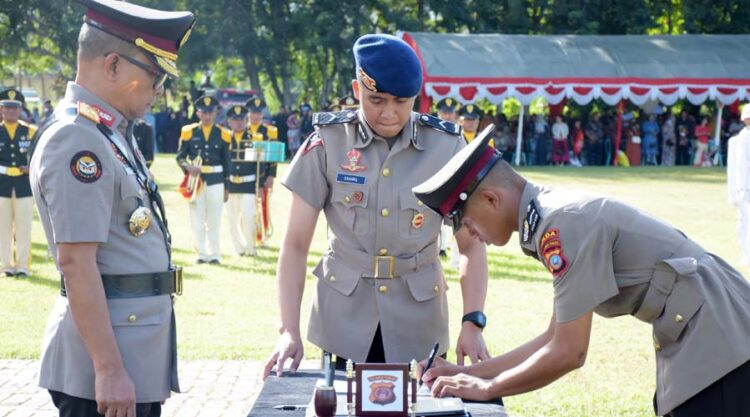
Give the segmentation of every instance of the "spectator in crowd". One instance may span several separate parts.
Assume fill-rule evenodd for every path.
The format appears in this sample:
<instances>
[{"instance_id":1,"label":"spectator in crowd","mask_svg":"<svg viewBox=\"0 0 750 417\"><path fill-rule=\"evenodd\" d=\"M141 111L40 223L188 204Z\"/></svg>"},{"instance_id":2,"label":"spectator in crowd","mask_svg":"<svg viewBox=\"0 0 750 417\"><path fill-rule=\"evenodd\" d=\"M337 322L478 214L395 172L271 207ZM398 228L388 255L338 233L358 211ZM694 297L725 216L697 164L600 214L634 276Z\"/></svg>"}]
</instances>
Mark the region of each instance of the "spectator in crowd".
<instances>
[{"instance_id":1,"label":"spectator in crowd","mask_svg":"<svg viewBox=\"0 0 750 417\"><path fill-rule=\"evenodd\" d=\"M659 133L659 126L656 120L656 115L652 114L649 114L646 121L643 123L642 130L643 137L642 138L642 151L644 162L643 160L644 165L657 165L658 141L657 136Z\"/></svg>"},{"instance_id":2,"label":"spectator in crowd","mask_svg":"<svg viewBox=\"0 0 750 417\"><path fill-rule=\"evenodd\" d=\"M662 135L662 158L661 162L662 166L675 166L676 147L677 141L675 126L676 121L674 115L669 112L662 125L661 133Z\"/></svg>"},{"instance_id":3,"label":"spectator in crowd","mask_svg":"<svg viewBox=\"0 0 750 417\"><path fill-rule=\"evenodd\" d=\"M694 131L694 122L686 110L682 110L680 118L677 122L677 135L676 158L676 165L690 165L690 149L692 137L691 136Z\"/></svg>"},{"instance_id":4,"label":"spectator in crowd","mask_svg":"<svg viewBox=\"0 0 750 417\"><path fill-rule=\"evenodd\" d=\"M300 106L301 116L301 139L306 139L314 130L312 122L312 109L310 105L305 103Z\"/></svg>"},{"instance_id":5,"label":"spectator in crowd","mask_svg":"<svg viewBox=\"0 0 750 417\"><path fill-rule=\"evenodd\" d=\"M294 157L301 144L301 121L299 117L299 111L295 109L291 113L287 118L285 122L285 125L287 129L287 134L289 146L290 156Z\"/></svg>"},{"instance_id":6,"label":"spectator in crowd","mask_svg":"<svg viewBox=\"0 0 750 417\"><path fill-rule=\"evenodd\" d=\"M182 127L188 123L185 110L180 110L179 112L171 113L167 128L166 143L164 151L170 153L176 153L178 150L179 139Z\"/></svg>"},{"instance_id":7,"label":"spectator in crowd","mask_svg":"<svg viewBox=\"0 0 750 417\"><path fill-rule=\"evenodd\" d=\"M700 125L696 126L694 132L695 138L695 151L693 161L693 166L702 166L704 163L707 156L708 147L711 130L708 124L708 117L702 117Z\"/></svg>"},{"instance_id":8,"label":"spectator in crowd","mask_svg":"<svg viewBox=\"0 0 750 417\"><path fill-rule=\"evenodd\" d=\"M562 116L558 115L555 119L555 122L552 127L552 134L553 138L552 147L552 160L553 164L561 166L569 162L568 139L569 131L569 127L563 120Z\"/></svg>"},{"instance_id":9,"label":"spectator in crowd","mask_svg":"<svg viewBox=\"0 0 750 417\"><path fill-rule=\"evenodd\" d=\"M549 127L546 118L542 113L535 116L533 127L532 147L534 150L534 163L538 165L547 165L548 161L547 150L547 137L549 134Z\"/></svg>"},{"instance_id":10,"label":"spectator in crowd","mask_svg":"<svg viewBox=\"0 0 750 417\"><path fill-rule=\"evenodd\" d=\"M614 153L615 138L616 132L616 119L613 115L610 109L606 109L602 118L601 123L602 127L603 165L611 165Z\"/></svg>"},{"instance_id":11,"label":"spectator in crowd","mask_svg":"<svg viewBox=\"0 0 750 417\"><path fill-rule=\"evenodd\" d=\"M603 157L603 139L602 137L603 133L600 121L600 115L597 113L593 113L585 129L585 147L587 151L586 156L586 165L591 165L595 166L602 165Z\"/></svg>"},{"instance_id":12,"label":"spectator in crowd","mask_svg":"<svg viewBox=\"0 0 750 417\"><path fill-rule=\"evenodd\" d=\"M184 111L186 116L186 118L189 113L190 101L189 101L187 96L183 95L182 98L180 110Z\"/></svg>"},{"instance_id":13,"label":"spectator in crowd","mask_svg":"<svg viewBox=\"0 0 750 417\"><path fill-rule=\"evenodd\" d=\"M578 166L580 166L581 156L584 145L584 132L582 128L581 120L575 120L572 138L573 156Z\"/></svg>"},{"instance_id":14,"label":"spectator in crowd","mask_svg":"<svg viewBox=\"0 0 750 417\"><path fill-rule=\"evenodd\" d=\"M288 106L285 105L280 108L279 112L272 116L272 124L277 127L277 132L278 136L277 140L286 144L286 149L287 155L293 155L290 151L289 134L287 124L287 119L292 114Z\"/></svg>"},{"instance_id":15,"label":"spectator in crowd","mask_svg":"<svg viewBox=\"0 0 750 417\"><path fill-rule=\"evenodd\" d=\"M166 137L171 113L171 109L167 105L162 105L161 109L155 115L155 127L156 141L157 147L160 152L166 152Z\"/></svg>"},{"instance_id":16,"label":"spectator in crowd","mask_svg":"<svg viewBox=\"0 0 750 417\"><path fill-rule=\"evenodd\" d=\"M630 166L640 166L642 155L641 149L642 139L639 127L636 122L628 122L625 129L626 149L626 153Z\"/></svg>"},{"instance_id":17,"label":"spectator in crowd","mask_svg":"<svg viewBox=\"0 0 750 417\"><path fill-rule=\"evenodd\" d=\"M45 100L43 104L43 112L42 116L43 118L41 122L40 120L40 126L44 124L44 123L54 110L53 106L52 108L51 100Z\"/></svg>"}]
</instances>

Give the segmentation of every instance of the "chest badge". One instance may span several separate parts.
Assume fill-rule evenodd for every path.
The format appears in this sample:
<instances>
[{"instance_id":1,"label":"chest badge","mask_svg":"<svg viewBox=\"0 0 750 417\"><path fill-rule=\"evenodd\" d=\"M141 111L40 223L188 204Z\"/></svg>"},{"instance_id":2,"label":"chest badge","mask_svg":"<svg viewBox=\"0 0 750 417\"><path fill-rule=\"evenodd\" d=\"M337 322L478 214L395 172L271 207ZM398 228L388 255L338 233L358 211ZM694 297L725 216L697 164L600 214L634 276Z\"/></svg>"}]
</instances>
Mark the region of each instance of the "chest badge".
<instances>
[{"instance_id":1,"label":"chest badge","mask_svg":"<svg viewBox=\"0 0 750 417\"><path fill-rule=\"evenodd\" d=\"M362 155L359 151L355 149L351 149L346 155L347 156L348 164L341 164L341 168L347 171L352 172L360 172L366 170L368 166L359 165Z\"/></svg>"},{"instance_id":2,"label":"chest badge","mask_svg":"<svg viewBox=\"0 0 750 417\"><path fill-rule=\"evenodd\" d=\"M413 216L411 223L413 229L419 229L424 225L424 221L425 217L423 213L418 213Z\"/></svg>"},{"instance_id":3,"label":"chest badge","mask_svg":"<svg viewBox=\"0 0 750 417\"><path fill-rule=\"evenodd\" d=\"M130 233L135 237L139 237L145 234L146 231L150 228L152 221L152 215L151 210L143 206L140 206L134 210L129 219L128 225Z\"/></svg>"},{"instance_id":4,"label":"chest badge","mask_svg":"<svg viewBox=\"0 0 750 417\"><path fill-rule=\"evenodd\" d=\"M363 200L364 196L363 192L359 191L357 191L352 194L352 196L353 200L357 203L361 203Z\"/></svg>"}]
</instances>

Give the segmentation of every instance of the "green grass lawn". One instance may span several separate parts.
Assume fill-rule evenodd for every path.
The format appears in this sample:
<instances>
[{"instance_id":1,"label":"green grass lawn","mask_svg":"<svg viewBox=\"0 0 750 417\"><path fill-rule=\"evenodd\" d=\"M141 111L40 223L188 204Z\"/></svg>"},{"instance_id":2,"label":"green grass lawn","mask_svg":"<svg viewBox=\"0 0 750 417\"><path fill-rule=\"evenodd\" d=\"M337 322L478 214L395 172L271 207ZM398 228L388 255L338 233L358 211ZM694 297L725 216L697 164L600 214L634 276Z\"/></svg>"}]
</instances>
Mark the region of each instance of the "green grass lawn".
<instances>
[{"instance_id":1,"label":"green grass lawn","mask_svg":"<svg viewBox=\"0 0 750 417\"><path fill-rule=\"evenodd\" d=\"M175 262L186 267L185 294L177 300L179 354L182 359L241 359L264 360L275 345L278 325L275 277L279 243L284 231L291 194L282 186L277 186L272 197L274 234L267 249L261 249L258 258L235 258L228 233L222 233L223 266L195 265L189 222L188 205L176 191L181 176L171 155L157 157L154 168L165 199L175 246ZM614 196L668 221L735 265L740 255L735 233L736 215L726 198L725 172L721 169L661 168L545 168L522 169L524 175L539 183L566 186ZM630 317L609 320L596 318L586 366L546 388L533 393L506 399L510 412L520 416L652 416L651 401L654 388L655 372L650 327ZM523 255L514 237L508 247L489 249L490 279L486 310L489 323L484 335L492 353L500 354L535 336L545 328L551 314L552 287L549 275L539 263ZM46 254L47 248L41 226L36 218L33 230L33 277L26 280L0 278L0 318L0 358L38 358L45 321L59 289L59 278ZM447 268L453 344L458 331L461 307L460 288L455 272ZM325 220L320 217L308 264L312 269L325 247ZM306 328L314 281L310 274L303 302L302 329ZM319 357L319 350L308 344L305 351L308 358Z\"/></svg>"}]
</instances>

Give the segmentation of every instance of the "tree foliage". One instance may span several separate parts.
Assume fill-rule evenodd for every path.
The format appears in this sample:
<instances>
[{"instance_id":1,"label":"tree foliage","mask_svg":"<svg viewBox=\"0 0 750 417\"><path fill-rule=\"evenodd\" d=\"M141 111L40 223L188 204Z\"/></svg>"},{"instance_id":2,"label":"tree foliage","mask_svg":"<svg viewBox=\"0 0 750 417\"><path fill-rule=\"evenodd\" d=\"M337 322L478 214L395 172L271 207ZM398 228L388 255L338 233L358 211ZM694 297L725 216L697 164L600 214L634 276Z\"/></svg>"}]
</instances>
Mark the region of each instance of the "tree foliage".
<instances>
[{"instance_id":1,"label":"tree foliage","mask_svg":"<svg viewBox=\"0 0 750 417\"><path fill-rule=\"evenodd\" d=\"M750 23L750 9L737 0L366 0L152 0L136 0L140 4L163 9L188 9L195 12L199 21L181 55L179 65L187 75L212 71L218 87L238 87L240 83L262 92L272 102L294 106L304 100L323 105L327 98L347 94L354 69L351 47L359 35L372 32L423 31L472 33L553 34L608 34L746 33ZM0 1L0 77L19 72L33 74L53 70L69 78L75 68L75 40L81 21L82 7L66 1L48 0Z\"/></svg>"}]
</instances>

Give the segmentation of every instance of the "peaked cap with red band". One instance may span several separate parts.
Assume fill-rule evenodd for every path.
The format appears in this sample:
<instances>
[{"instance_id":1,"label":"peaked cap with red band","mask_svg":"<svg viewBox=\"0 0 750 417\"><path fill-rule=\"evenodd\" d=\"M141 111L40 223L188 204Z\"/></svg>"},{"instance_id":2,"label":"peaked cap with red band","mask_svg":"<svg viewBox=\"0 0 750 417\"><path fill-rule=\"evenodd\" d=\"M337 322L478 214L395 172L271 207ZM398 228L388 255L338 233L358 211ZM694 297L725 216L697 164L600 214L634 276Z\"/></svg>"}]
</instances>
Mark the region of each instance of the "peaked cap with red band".
<instances>
[{"instance_id":1,"label":"peaked cap with red band","mask_svg":"<svg viewBox=\"0 0 750 417\"><path fill-rule=\"evenodd\" d=\"M496 150L489 145L495 126L491 123L481 132L479 136L450 159L448 163L429 179L412 189L416 197L426 205L442 216L453 219L454 232L460 228L461 217L465 203L490 170L502 157L502 153Z\"/></svg>"},{"instance_id":2,"label":"peaked cap with red band","mask_svg":"<svg viewBox=\"0 0 750 417\"><path fill-rule=\"evenodd\" d=\"M85 15L84 22L93 27L120 39L138 46L151 61L170 76L175 78L180 76L176 65L179 50L184 44L189 36L195 21L193 13L186 11L162 11L115 0L75 0L88 9Z\"/></svg>"}]
</instances>

